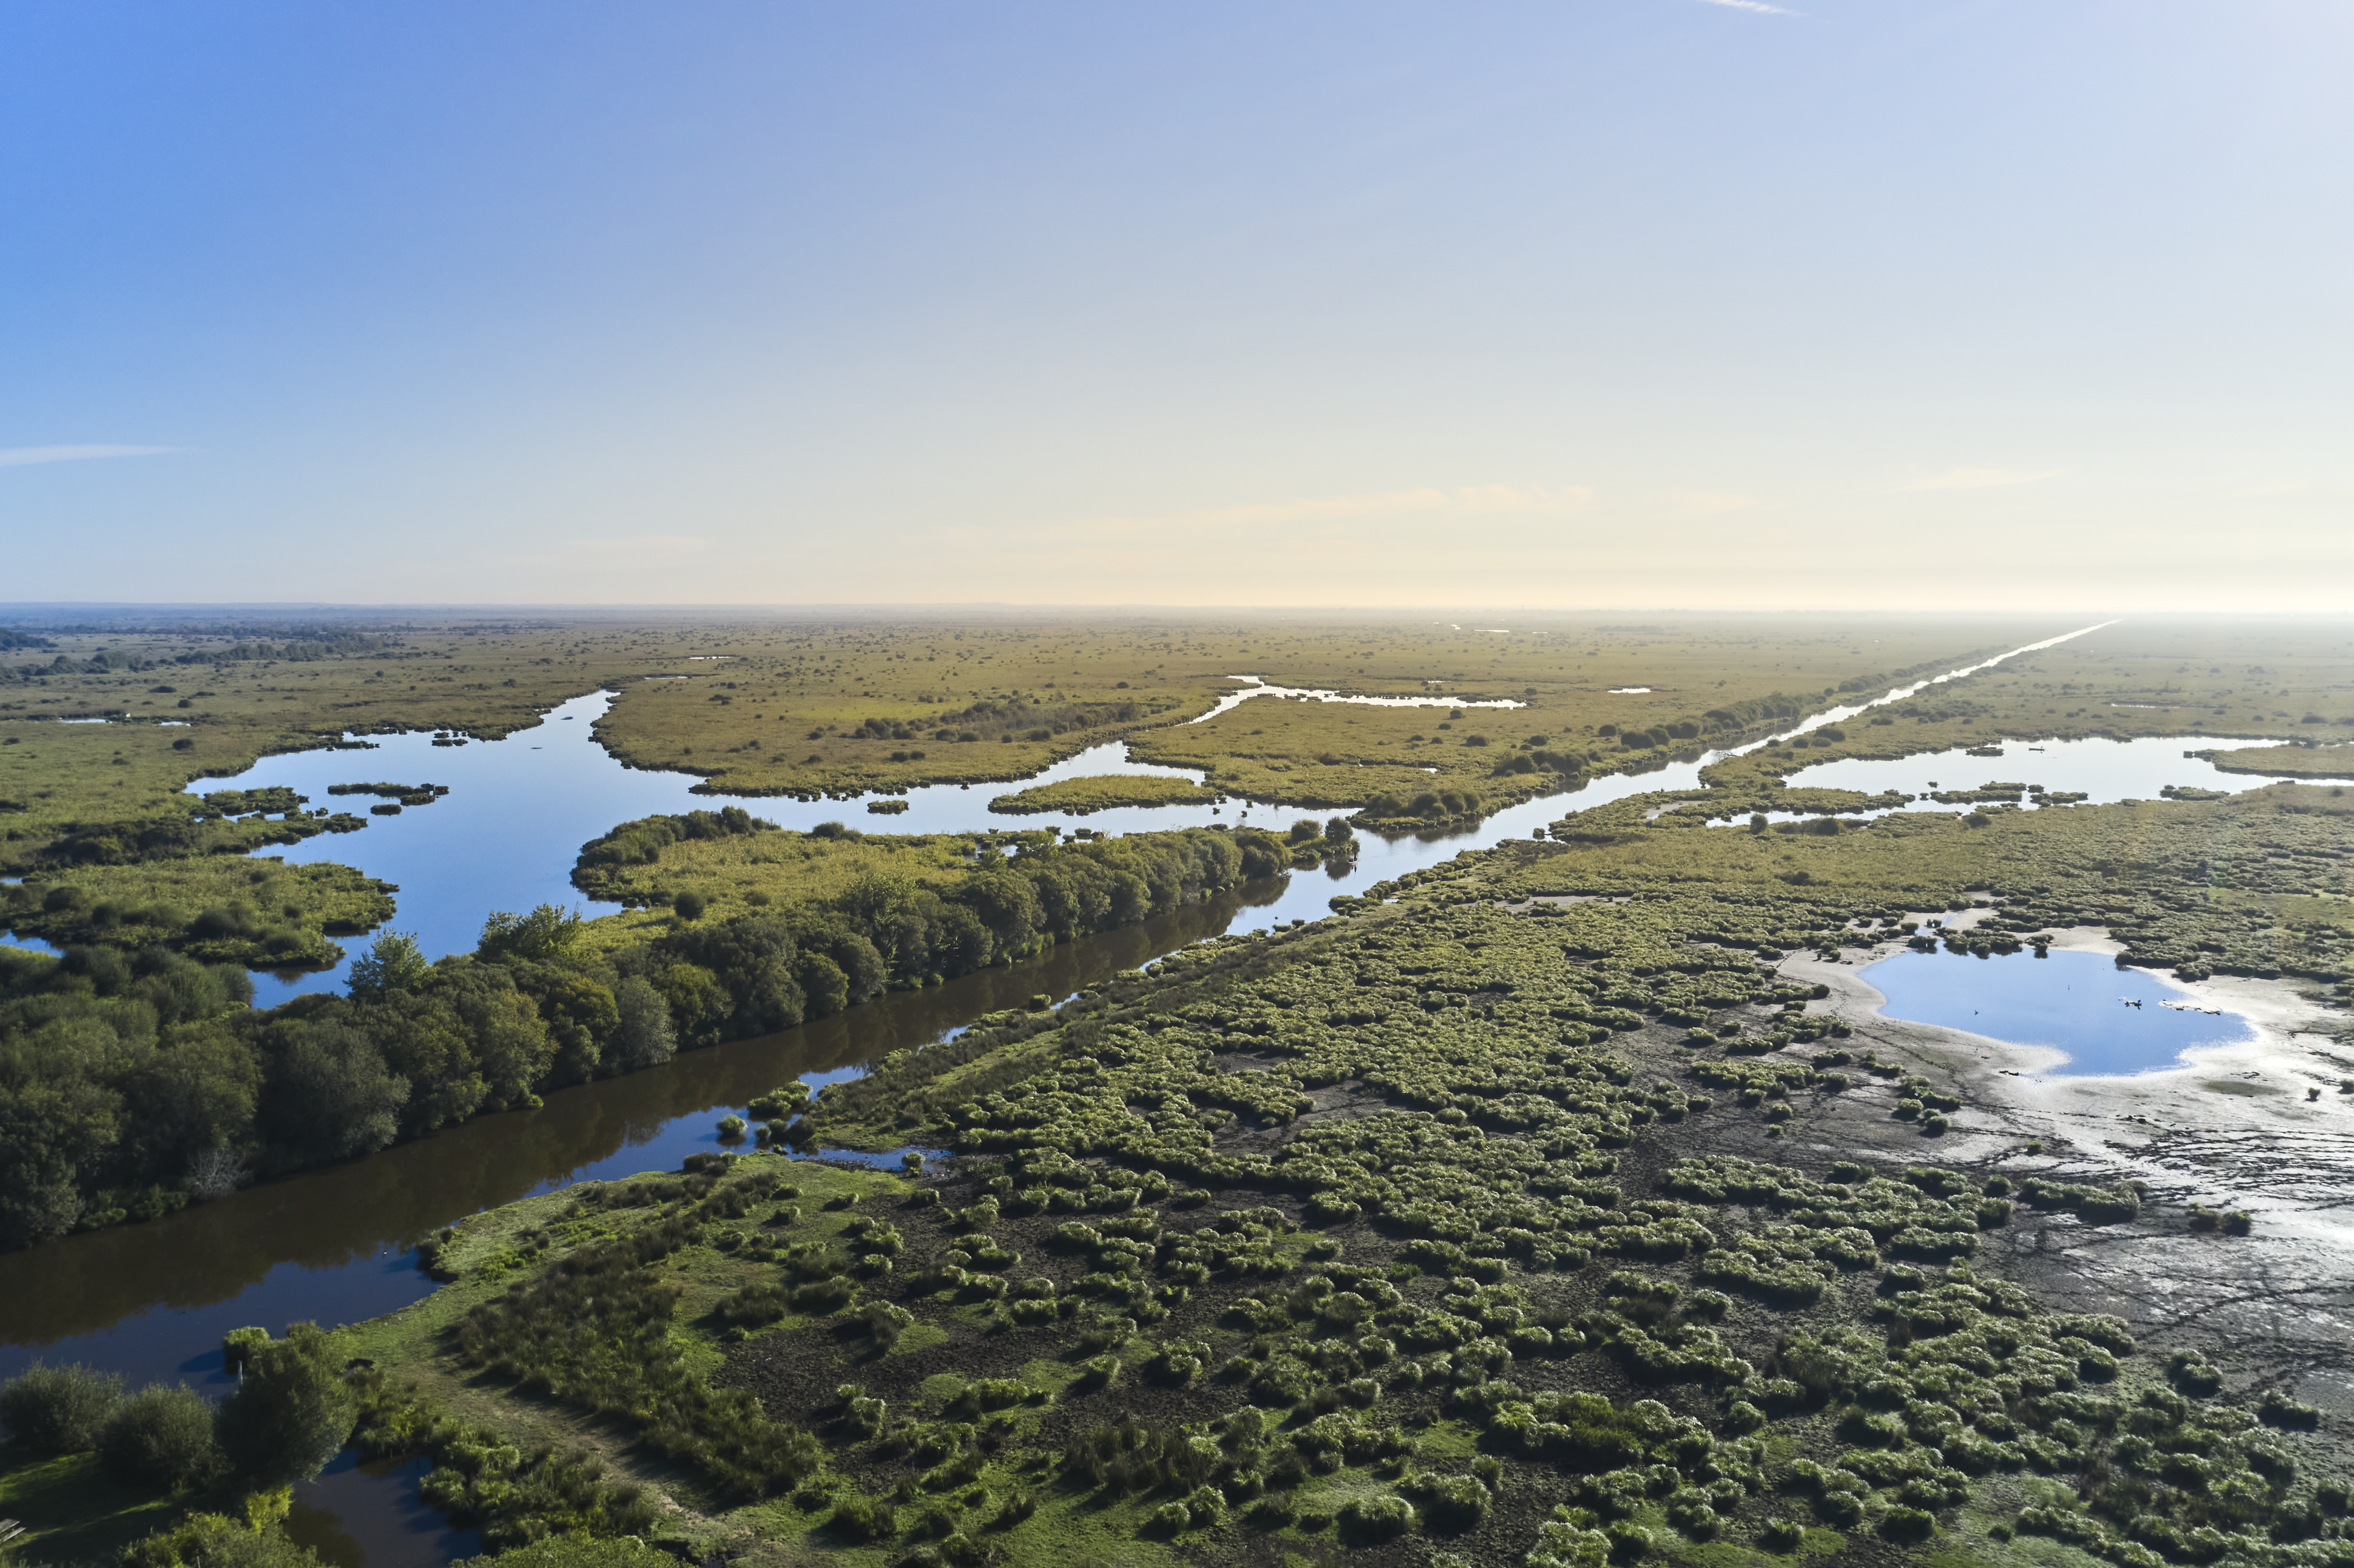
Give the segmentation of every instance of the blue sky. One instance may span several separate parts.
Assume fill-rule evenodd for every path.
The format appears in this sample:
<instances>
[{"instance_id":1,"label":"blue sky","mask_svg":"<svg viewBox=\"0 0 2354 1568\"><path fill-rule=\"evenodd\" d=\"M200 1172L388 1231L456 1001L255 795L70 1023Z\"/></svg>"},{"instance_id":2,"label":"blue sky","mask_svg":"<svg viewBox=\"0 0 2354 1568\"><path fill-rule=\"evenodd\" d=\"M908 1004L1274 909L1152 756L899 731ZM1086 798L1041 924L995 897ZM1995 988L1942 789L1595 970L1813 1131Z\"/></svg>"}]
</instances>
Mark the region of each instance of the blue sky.
<instances>
[{"instance_id":1,"label":"blue sky","mask_svg":"<svg viewBox=\"0 0 2354 1568\"><path fill-rule=\"evenodd\" d=\"M2354 560L2352 12L2338 0L1833 0L1779 7L1711 0L1558 0L1543 5L593 4L18 4L0 30L0 599L1679 605L2338 609Z\"/></svg>"}]
</instances>

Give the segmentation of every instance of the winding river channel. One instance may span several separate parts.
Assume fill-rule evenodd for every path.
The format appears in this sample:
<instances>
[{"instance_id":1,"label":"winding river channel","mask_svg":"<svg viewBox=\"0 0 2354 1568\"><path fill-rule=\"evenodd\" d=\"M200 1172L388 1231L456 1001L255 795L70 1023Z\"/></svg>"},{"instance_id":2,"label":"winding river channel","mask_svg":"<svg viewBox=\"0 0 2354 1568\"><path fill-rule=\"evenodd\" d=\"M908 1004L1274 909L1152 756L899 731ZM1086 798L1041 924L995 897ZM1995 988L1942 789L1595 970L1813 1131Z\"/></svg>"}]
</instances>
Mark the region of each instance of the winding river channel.
<instances>
[{"instance_id":1,"label":"winding river channel","mask_svg":"<svg viewBox=\"0 0 2354 1568\"><path fill-rule=\"evenodd\" d=\"M677 1166L685 1154L716 1142L715 1120L782 1082L835 1083L887 1052L940 1042L978 1016L1045 992L1060 997L1200 940L1326 915L1330 898L1538 830L1566 813L1649 791L1694 789L1715 753L1595 779L1575 792L1524 802L1465 831L1388 840L1366 836L1354 863L1267 879L1141 925L1069 943L1033 961L888 997L780 1033L692 1052L658 1069L552 1093L540 1110L493 1114L361 1160L252 1188L156 1222L79 1235L0 1257L0 1378L37 1360L85 1361L141 1382L164 1379L220 1388L220 1338L230 1327L361 1321L423 1297L435 1286L415 1265L413 1242L465 1214L576 1182ZM449 785L450 795L346 836L320 837L282 852L288 861L334 860L400 885L396 927L413 932L432 954L471 949L487 911L580 902L567 877L579 844L631 817L721 805L686 776L627 769L598 745L593 728L611 698L601 691L568 702L503 741L435 747L427 735L379 737L371 750L323 750L271 758L213 789L288 785L324 804L329 783L367 779ZM1115 833L1253 820L1283 826L1301 812L1235 800L1225 806L1123 810L1070 818L992 816L986 802L1011 785L945 786L908 790L906 813L866 820L860 801L748 800L754 812L799 830L832 819L890 832L968 832L1063 824ZM379 1531L341 1529L341 1540L374 1535L379 1544L329 1554L345 1568L398 1568L443 1557L417 1538L399 1550ZM1780 731L1792 736L2063 640L2033 643L1859 705L1833 708ZM1184 774L1133 762L1116 744L1078 754L1026 782L1115 771ZM367 1478L305 1489L322 1542L335 1534L336 1501ZM340 970L262 983L259 1005L340 982ZM1225 700L1334 700L1331 694L1258 689Z\"/></svg>"}]
</instances>

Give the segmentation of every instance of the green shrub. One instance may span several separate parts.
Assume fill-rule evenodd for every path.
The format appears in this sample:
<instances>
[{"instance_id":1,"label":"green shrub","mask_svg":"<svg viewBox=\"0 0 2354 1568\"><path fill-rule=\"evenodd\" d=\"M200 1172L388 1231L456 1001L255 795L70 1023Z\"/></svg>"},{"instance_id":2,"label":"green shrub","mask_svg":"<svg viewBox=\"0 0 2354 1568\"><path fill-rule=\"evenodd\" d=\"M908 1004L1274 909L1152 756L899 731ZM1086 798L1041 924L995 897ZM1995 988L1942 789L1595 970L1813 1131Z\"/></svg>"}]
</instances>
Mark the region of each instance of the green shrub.
<instances>
[{"instance_id":1,"label":"green shrub","mask_svg":"<svg viewBox=\"0 0 2354 1568\"><path fill-rule=\"evenodd\" d=\"M1405 1533L1414 1522L1415 1510L1405 1499L1396 1497L1354 1498L1343 1504L1337 1516L1343 1529L1353 1538L1364 1542L1385 1541Z\"/></svg>"},{"instance_id":2,"label":"green shrub","mask_svg":"<svg viewBox=\"0 0 2354 1568\"><path fill-rule=\"evenodd\" d=\"M830 1522L838 1530L854 1541L870 1542L888 1539L897 1534L899 1527L895 1510L889 1500L854 1492L837 1499L830 1515Z\"/></svg>"},{"instance_id":3,"label":"green shrub","mask_svg":"<svg viewBox=\"0 0 2354 1568\"><path fill-rule=\"evenodd\" d=\"M231 1466L240 1476L267 1486L313 1478L352 1436L356 1413L355 1400L344 1382L328 1336L313 1323L292 1324L285 1339L254 1348L239 1387L220 1407L217 1430L221 1446Z\"/></svg>"},{"instance_id":4,"label":"green shrub","mask_svg":"<svg viewBox=\"0 0 2354 1568\"><path fill-rule=\"evenodd\" d=\"M37 1361L19 1376L0 1386L0 1424L10 1443L37 1455L54 1456L83 1452L97 1446L102 1430L122 1397L122 1378L75 1363L52 1368Z\"/></svg>"},{"instance_id":5,"label":"green shrub","mask_svg":"<svg viewBox=\"0 0 2354 1568\"><path fill-rule=\"evenodd\" d=\"M130 1483L173 1489L198 1488L209 1482L224 1464L214 1433L215 1410L211 1402L186 1385L151 1385L117 1405L100 1435L98 1447L109 1470Z\"/></svg>"},{"instance_id":6,"label":"green shrub","mask_svg":"<svg viewBox=\"0 0 2354 1568\"><path fill-rule=\"evenodd\" d=\"M1654 1537L1649 1529L1624 1520L1605 1524L1602 1531L1609 1542L1612 1556L1624 1561L1635 1561L1646 1555L1654 1545Z\"/></svg>"}]
</instances>

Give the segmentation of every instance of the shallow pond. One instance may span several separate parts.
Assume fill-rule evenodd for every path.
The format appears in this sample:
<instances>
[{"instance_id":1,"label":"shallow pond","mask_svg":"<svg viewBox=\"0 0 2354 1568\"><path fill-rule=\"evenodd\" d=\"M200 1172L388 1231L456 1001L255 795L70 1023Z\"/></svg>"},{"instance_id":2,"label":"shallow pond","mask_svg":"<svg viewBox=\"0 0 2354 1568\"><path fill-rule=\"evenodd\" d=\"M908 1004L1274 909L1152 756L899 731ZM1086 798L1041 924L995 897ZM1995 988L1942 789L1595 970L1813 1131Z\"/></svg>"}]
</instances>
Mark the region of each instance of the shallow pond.
<instances>
[{"instance_id":1,"label":"shallow pond","mask_svg":"<svg viewBox=\"0 0 2354 1568\"><path fill-rule=\"evenodd\" d=\"M2240 1042L2253 1037L2246 1020L2231 1013L2212 1014L2190 1008L2188 993L2141 969L2119 969L2108 955L2055 949L2042 958L2028 952L1983 958L1946 952L1903 952L1861 969L1859 975L1887 996L1884 1015L1973 1033L2010 1043L2059 1049L2068 1059L2054 1073L2068 1075L2118 1075L2178 1067L2185 1049Z\"/></svg>"},{"instance_id":2,"label":"shallow pond","mask_svg":"<svg viewBox=\"0 0 2354 1568\"><path fill-rule=\"evenodd\" d=\"M314 1480L298 1485L286 1526L289 1535L335 1568L432 1568L482 1553L480 1531L456 1529L422 1499L419 1487L431 1467L428 1459L362 1461L355 1451L345 1450Z\"/></svg>"}]
</instances>

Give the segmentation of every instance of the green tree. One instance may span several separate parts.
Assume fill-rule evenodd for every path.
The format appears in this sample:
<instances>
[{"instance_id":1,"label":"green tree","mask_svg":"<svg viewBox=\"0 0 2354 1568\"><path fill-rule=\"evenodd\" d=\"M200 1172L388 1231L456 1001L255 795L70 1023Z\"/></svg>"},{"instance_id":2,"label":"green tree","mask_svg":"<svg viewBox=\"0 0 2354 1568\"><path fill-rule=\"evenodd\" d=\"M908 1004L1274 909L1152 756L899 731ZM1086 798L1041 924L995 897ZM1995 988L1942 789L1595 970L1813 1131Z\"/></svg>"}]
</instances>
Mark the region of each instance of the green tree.
<instances>
[{"instance_id":1,"label":"green tree","mask_svg":"<svg viewBox=\"0 0 2354 1568\"><path fill-rule=\"evenodd\" d=\"M200 1152L210 1149L245 1147L250 1141L263 1071L252 1050L224 1018L166 1027L159 1049L149 1054L120 1080L125 1101L123 1128L137 1167L176 1178Z\"/></svg>"},{"instance_id":2,"label":"green tree","mask_svg":"<svg viewBox=\"0 0 2354 1568\"><path fill-rule=\"evenodd\" d=\"M398 1115L409 1094L408 1083L387 1069L380 1051L366 1033L345 1022L286 1020L270 1032L280 1045L279 1061L263 1097L262 1124L271 1141L309 1163L372 1152L392 1143L399 1129Z\"/></svg>"},{"instance_id":3,"label":"green tree","mask_svg":"<svg viewBox=\"0 0 2354 1568\"><path fill-rule=\"evenodd\" d=\"M449 976L450 993L464 1025L492 1105L512 1105L525 1100L549 1071L557 1047L532 999L516 989L505 970L495 966L468 964L454 969Z\"/></svg>"},{"instance_id":4,"label":"green tree","mask_svg":"<svg viewBox=\"0 0 2354 1568\"><path fill-rule=\"evenodd\" d=\"M851 982L840 965L825 954L804 951L796 961L794 977L806 1000L807 1012L811 1017L823 1017L844 1010L851 1001Z\"/></svg>"},{"instance_id":5,"label":"green tree","mask_svg":"<svg viewBox=\"0 0 2354 1568\"><path fill-rule=\"evenodd\" d=\"M68 1233L82 1213L80 1174L114 1145L118 1136L121 1097L114 1089L87 1075L77 1053L40 1050L45 1042L11 1039L0 1047L0 1246L16 1247Z\"/></svg>"},{"instance_id":6,"label":"green tree","mask_svg":"<svg viewBox=\"0 0 2354 1568\"><path fill-rule=\"evenodd\" d=\"M145 1387L118 1406L101 1431L98 1448L111 1472L131 1483L175 1489L201 1487L216 1477L223 1462L215 1434L216 1411L210 1401L183 1383Z\"/></svg>"},{"instance_id":7,"label":"green tree","mask_svg":"<svg viewBox=\"0 0 2354 1568\"><path fill-rule=\"evenodd\" d=\"M375 1043L389 1071L408 1081L410 1090L400 1117L403 1136L414 1136L466 1120L481 1107L490 1089L480 1069L477 1052L453 997L438 991L398 990L381 993L381 999L358 1011L358 1021Z\"/></svg>"},{"instance_id":8,"label":"green tree","mask_svg":"<svg viewBox=\"0 0 2354 1568\"><path fill-rule=\"evenodd\" d=\"M700 1043L716 1037L716 1030L729 1010L730 998L713 971L695 963L683 962L669 965L652 978L652 986L662 994L678 1028L689 1040Z\"/></svg>"},{"instance_id":9,"label":"green tree","mask_svg":"<svg viewBox=\"0 0 2354 1568\"><path fill-rule=\"evenodd\" d=\"M529 965L517 977L519 988L534 997L557 1050L550 1076L557 1083L583 1082L595 1075L604 1043L611 1038L619 1023L614 994L608 987L584 974L558 969Z\"/></svg>"},{"instance_id":10,"label":"green tree","mask_svg":"<svg viewBox=\"0 0 2354 1568\"><path fill-rule=\"evenodd\" d=\"M562 961L575 944L584 923L579 914L543 904L525 916L496 911L487 918L478 943L477 956L494 964L519 961L547 963Z\"/></svg>"},{"instance_id":11,"label":"green tree","mask_svg":"<svg viewBox=\"0 0 2354 1568\"><path fill-rule=\"evenodd\" d=\"M37 1455L53 1456L85 1452L97 1445L100 1434L122 1396L121 1377L75 1363L52 1368L37 1361L27 1372L0 1387L0 1425L11 1444Z\"/></svg>"},{"instance_id":12,"label":"green tree","mask_svg":"<svg viewBox=\"0 0 2354 1568\"><path fill-rule=\"evenodd\" d=\"M220 1445L238 1474L257 1485L275 1486L313 1478L350 1437L356 1407L337 1367L329 1337L313 1323L292 1324L286 1338L254 1348L237 1392L221 1405L217 1429Z\"/></svg>"},{"instance_id":13,"label":"green tree","mask_svg":"<svg viewBox=\"0 0 2354 1568\"><path fill-rule=\"evenodd\" d=\"M671 1060L677 1047L668 1003L647 980L633 975L620 980L613 990L618 1022L612 1046L606 1058L616 1072L633 1071Z\"/></svg>"},{"instance_id":14,"label":"green tree","mask_svg":"<svg viewBox=\"0 0 2354 1568\"><path fill-rule=\"evenodd\" d=\"M355 1000L376 1001L395 992L412 991L422 988L431 976L431 969L412 934L389 932L378 937L367 952L354 961L349 975L349 992Z\"/></svg>"}]
</instances>

